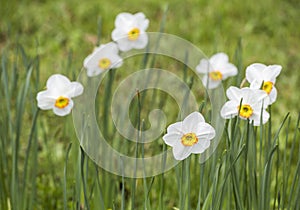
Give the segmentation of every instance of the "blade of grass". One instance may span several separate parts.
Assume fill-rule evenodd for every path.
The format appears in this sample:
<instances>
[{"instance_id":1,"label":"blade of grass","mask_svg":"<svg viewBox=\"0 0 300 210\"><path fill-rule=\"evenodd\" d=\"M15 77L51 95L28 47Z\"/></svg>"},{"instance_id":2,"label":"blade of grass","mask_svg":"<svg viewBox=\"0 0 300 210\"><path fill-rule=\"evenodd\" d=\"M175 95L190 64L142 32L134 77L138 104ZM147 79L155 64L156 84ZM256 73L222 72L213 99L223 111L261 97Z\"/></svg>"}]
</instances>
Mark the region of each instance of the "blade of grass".
<instances>
[{"instance_id":1,"label":"blade of grass","mask_svg":"<svg viewBox=\"0 0 300 210\"><path fill-rule=\"evenodd\" d=\"M39 110L37 107L34 115L32 124L27 146L26 151L24 166L23 173L23 182L22 187L23 185L23 190L22 194L24 195L26 195L27 180L28 168L28 163L31 151L34 155L34 151L31 150L31 148L32 142L34 138L34 134L36 134L36 125L39 112ZM25 196L23 198L23 209L26 208L26 202L34 197L30 196L29 196L30 198L29 199Z\"/></svg>"},{"instance_id":2,"label":"blade of grass","mask_svg":"<svg viewBox=\"0 0 300 210\"><path fill-rule=\"evenodd\" d=\"M159 200L158 205L160 210L164 210L164 199L165 183L164 173L163 172L160 176L159 189L160 193L159 191ZM161 158L163 158L162 163L162 171L164 171L166 162L167 154L166 152L167 148L166 144L163 144L163 149L162 149L164 153L164 156Z\"/></svg>"},{"instance_id":3,"label":"blade of grass","mask_svg":"<svg viewBox=\"0 0 300 210\"><path fill-rule=\"evenodd\" d=\"M18 166L19 150L20 145L21 131L24 113L25 105L25 100L28 92L30 81L32 71L33 67L29 67L27 73L25 82L22 87L20 92L18 94L17 101L17 105L16 126L16 134L12 149L13 149L13 158L12 163L13 161L12 173L11 192L13 208L20 209L23 204L22 193L20 193L19 178Z\"/></svg>"},{"instance_id":4,"label":"blade of grass","mask_svg":"<svg viewBox=\"0 0 300 210\"><path fill-rule=\"evenodd\" d=\"M80 146L81 154L81 175L83 186L83 192L85 204L85 208L88 210L90 209L89 200L88 202L87 188L86 175L85 177L84 171L85 155L84 151Z\"/></svg>"},{"instance_id":5,"label":"blade of grass","mask_svg":"<svg viewBox=\"0 0 300 210\"><path fill-rule=\"evenodd\" d=\"M216 206L219 206L221 208L223 200L224 199L222 199L225 187L224 187L226 183L227 179L232 172L232 170L234 166L241 156L245 150L246 145L244 144L241 148L236 157L236 158L232 160L232 158L230 152L228 154L229 158L227 158L231 161L229 161L230 165L228 169L225 173L224 180L223 178L223 183L221 185L221 189L220 198L222 198L217 200L220 200L220 204Z\"/></svg>"},{"instance_id":6,"label":"blade of grass","mask_svg":"<svg viewBox=\"0 0 300 210\"><path fill-rule=\"evenodd\" d=\"M67 170L69 155L72 145L72 144L71 142L68 146L65 158L64 174L63 186L63 190L64 204L64 209L66 210L68 209L67 204Z\"/></svg>"},{"instance_id":7,"label":"blade of grass","mask_svg":"<svg viewBox=\"0 0 300 210\"><path fill-rule=\"evenodd\" d=\"M136 183L137 179L135 177L136 177L137 165L138 152L140 139L141 127L141 108L142 110L141 104L140 93L138 89L136 94L138 102L138 106L137 121L137 131L138 133L136 143L135 154L136 162L135 160L134 172L134 176L132 179L132 183L131 188L132 186L131 201L131 209L134 210L135 208L135 199Z\"/></svg>"},{"instance_id":8,"label":"blade of grass","mask_svg":"<svg viewBox=\"0 0 300 210\"><path fill-rule=\"evenodd\" d=\"M272 160L274 152L278 149L278 145L275 145L270 152L269 156L268 156L263 175L263 180L261 186L261 204L260 209L269 209L270 201L269 203L270 197L269 193L270 189L270 181L272 166Z\"/></svg>"},{"instance_id":9,"label":"blade of grass","mask_svg":"<svg viewBox=\"0 0 300 210\"><path fill-rule=\"evenodd\" d=\"M203 189L204 175L205 164L201 164L200 167L200 173L199 177L200 181L199 188L198 196L197 209L195 210L199 210L201 209L201 205L202 197L201 199Z\"/></svg>"}]
</instances>

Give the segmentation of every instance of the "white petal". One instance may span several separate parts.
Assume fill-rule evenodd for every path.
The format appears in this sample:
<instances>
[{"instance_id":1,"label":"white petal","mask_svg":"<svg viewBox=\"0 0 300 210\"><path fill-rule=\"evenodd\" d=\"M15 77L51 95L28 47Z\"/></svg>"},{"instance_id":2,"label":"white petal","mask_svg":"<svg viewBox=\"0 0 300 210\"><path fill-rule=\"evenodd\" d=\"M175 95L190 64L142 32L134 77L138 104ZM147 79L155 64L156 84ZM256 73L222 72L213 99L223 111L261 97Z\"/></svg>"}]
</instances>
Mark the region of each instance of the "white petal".
<instances>
[{"instance_id":1,"label":"white petal","mask_svg":"<svg viewBox=\"0 0 300 210\"><path fill-rule=\"evenodd\" d=\"M108 60L111 56L111 54L116 54L118 53L118 49L117 48L117 52L113 52L115 51L114 47L117 47L115 43L109 43L107 44L103 44L96 48L93 52L93 53L88 56L87 57L84 61L84 67L88 69L98 67L98 63L100 59L104 58L108 58ZM111 45L112 49L110 47Z\"/></svg>"},{"instance_id":2,"label":"white petal","mask_svg":"<svg viewBox=\"0 0 300 210\"><path fill-rule=\"evenodd\" d=\"M111 57L112 61L111 59L112 65L111 63L111 68L120 68L118 67L122 66L123 62L122 58L119 56L115 55Z\"/></svg>"},{"instance_id":3,"label":"white petal","mask_svg":"<svg viewBox=\"0 0 300 210\"><path fill-rule=\"evenodd\" d=\"M262 73L263 71L266 67L266 65L259 63L256 63L252 64L246 68L246 78L249 83L252 83L253 80L258 80L262 79Z\"/></svg>"},{"instance_id":4,"label":"white petal","mask_svg":"<svg viewBox=\"0 0 300 210\"><path fill-rule=\"evenodd\" d=\"M253 89L260 89L262 85L263 81L261 78L260 79L256 80L258 79L254 79L250 84L250 88Z\"/></svg>"},{"instance_id":5,"label":"white petal","mask_svg":"<svg viewBox=\"0 0 300 210\"><path fill-rule=\"evenodd\" d=\"M71 97L75 97L81 95L83 93L83 89L84 89L81 83L77 82L71 82L71 83L68 88L68 91L63 95L69 96L71 99Z\"/></svg>"},{"instance_id":6,"label":"white petal","mask_svg":"<svg viewBox=\"0 0 300 210\"><path fill-rule=\"evenodd\" d=\"M192 146L192 151L190 151L194 154L200 154L204 152L210 145L210 140L201 140L199 139L198 143Z\"/></svg>"},{"instance_id":7,"label":"white petal","mask_svg":"<svg viewBox=\"0 0 300 210\"><path fill-rule=\"evenodd\" d=\"M270 103L268 104L271 104L275 102L277 97L277 90L275 86L274 85L269 95Z\"/></svg>"},{"instance_id":8,"label":"white petal","mask_svg":"<svg viewBox=\"0 0 300 210\"><path fill-rule=\"evenodd\" d=\"M264 71L264 80L266 81L270 81L274 83L275 83L276 79L276 77L280 74L282 67L283 66L277 65L269 65L269 67L268 65Z\"/></svg>"},{"instance_id":9,"label":"white petal","mask_svg":"<svg viewBox=\"0 0 300 210\"><path fill-rule=\"evenodd\" d=\"M237 75L238 71L236 66L230 63L226 63L228 64L223 64L225 65L221 68L220 69L220 73L221 71L223 78L222 76L222 80L224 80L231 76L233 76Z\"/></svg>"},{"instance_id":10,"label":"white petal","mask_svg":"<svg viewBox=\"0 0 300 210\"><path fill-rule=\"evenodd\" d=\"M131 45L133 45L131 41L126 38L128 37L117 40L116 41L120 50L121 51L125 52L130 50L134 47Z\"/></svg>"},{"instance_id":11,"label":"white petal","mask_svg":"<svg viewBox=\"0 0 300 210\"><path fill-rule=\"evenodd\" d=\"M142 19L140 20L146 19L146 17L144 13L143 12L139 12L135 14L132 16L136 19Z\"/></svg>"},{"instance_id":12,"label":"white petal","mask_svg":"<svg viewBox=\"0 0 300 210\"><path fill-rule=\"evenodd\" d=\"M214 128L209 124L204 122L201 122L199 128L201 128L197 130L196 134L199 141L206 140L210 140L214 138L216 133Z\"/></svg>"},{"instance_id":13,"label":"white petal","mask_svg":"<svg viewBox=\"0 0 300 210\"><path fill-rule=\"evenodd\" d=\"M146 18L144 14L145 13L140 12L138 14L137 12L134 16L136 20L137 26L140 30L144 31L148 28L149 24L149 20L147 19Z\"/></svg>"},{"instance_id":14,"label":"white petal","mask_svg":"<svg viewBox=\"0 0 300 210\"><path fill-rule=\"evenodd\" d=\"M205 88L208 88L207 85L209 83L208 79L209 81L209 78L207 74L205 75L204 75L202 79L202 83Z\"/></svg>"},{"instance_id":15,"label":"white petal","mask_svg":"<svg viewBox=\"0 0 300 210\"><path fill-rule=\"evenodd\" d=\"M270 102L270 98L268 94L266 94L266 96L262 98L263 108L267 108L268 106L268 105L272 104Z\"/></svg>"},{"instance_id":16,"label":"white petal","mask_svg":"<svg viewBox=\"0 0 300 210\"><path fill-rule=\"evenodd\" d=\"M242 92L241 89L238 88L233 86L231 86L226 90L226 94L229 100L241 101L240 100L242 96Z\"/></svg>"},{"instance_id":17,"label":"white petal","mask_svg":"<svg viewBox=\"0 0 300 210\"><path fill-rule=\"evenodd\" d=\"M186 147L179 142L179 143L174 146L173 149L173 154L175 159L178 160L182 160L186 158L190 155L192 151L192 147Z\"/></svg>"},{"instance_id":18,"label":"white petal","mask_svg":"<svg viewBox=\"0 0 300 210\"><path fill-rule=\"evenodd\" d=\"M222 66L224 63L228 63L228 55L222 52L215 54L210 58L210 63L212 64L213 68Z\"/></svg>"},{"instance_id":19,"label":"white petal","mask_svg":"<svg viewBox=\"0 0 300 210\"><path fill-rule=\"evenodd\" d=\"M265 110L263 110L263 124L264 124L269 120L270 116L270 114Z\"/></svg>"},{"instance_id":20,"label":"white petal","mask_svg":"<svg viewBox=\"0 0 300 210\"><path fill-rule=\"evenodd\" d=\"M116 42L117 42L121 39L127 39L127 35L126 31L122 30L118 28L117 28L113 30L112 33L112 40Z\"/></svg>"},{"instance_id":21,"label":"white petal","mask_svg":"<svg viewBox=\"0 0 300 210\"><path fill-rule=\"evenodd\" d=\"M118 55L119 51L118 47L116 43L110 42L111 43L99 45L99 47L95 49L93 53L87 57L84 61L84 66L87 70L87 73L89 77L96 76L102 73L105 69L100 68L98 64L100 59L105 58L109 59L111 63L110 69L111 68L116 68L121 66L123 62L121 57Z\"/></svg>"},{"instance_id":22,"label":"white petal","mask_svg":"<svg viewBox=\"0 0 300 210\"><path fill-rule=\"evenodd\" d=\"M181 141L181 139L182 135L177 133L168 133L164 135L163 138L164 142L168 145L173 147L175 145L179 142Z\"/></svg>"},{"instance_id":23,"label":"white petal","mask_svg":"<svg viewBox=\"0 0 300 210\"><path fill-rule=\"evenodd\" d=\"M216 88L221 84L221 80L217 80L217 81L211 79L206 75L204 75L202 79L203 86L208 89L212 89Z\"/></svg>"},{"instance_id":24,"label":"white petal","mask_svg":"<svg viewBox=\"0 0 300 210\"><path fill-rule=\"evenodd\" d=\"M48 80L47 81L47 90L48 88L52 95L58 96L66 91L67 88L70 84L71 83L69 79L66 77L60 74L55 74L51 76L50 76Z\"/></svg>"},{"instance_id":25,"label":"white petal","mask_svg":"<svg viewBox=\"0 0 300 210\"><path fill-rule=\"evenodd\" d=\"M253 125L256 126L260 126L261 116L261 111L256 111L258 112L254 112L252 116L250 118L251 122L253 119ZM263 114L262 119L262 124L265 124L268 120L270 116L268 112L265 110L263 110L262 113Z\"/></svg>"},{"instance_id":26,"label":"white petal","mask_svg":"<svg viewBox=\"0 0 300 210\"><path fill-rule=\"evenodd\" d=\"M102 73L104 73L102 72L104 71L99 68L89 68L91 69L87 69L87 73L88 77L93 77L98 75Z\"/></svg>"},{"instance_id":27,"label":"white petal","mask_svg":"<svg viewBox=\"0 0 300 210\"><path fill-rule=\"evenodd\" d=\"M209 60L205 59L201 59L199 64L196 66L196 70L198 73L202 73L206 74L210 72L211 70L212 72L212 67L210 63L209 64Z\"/></svg>"},{"instance_id":28,"label":"white petal","mask_svg":"<svg viewBox=\"0 0 300 210\"><path fill-rule=\"evenodd\" d=\"M84 67L87 68L89 60L91 59L92 54L89 55L84 59L83 64Z\"/></svg>"},{"instance_id":29,"label":"white petal","mask_svg":"<svg viewBox=\"0 0 300 210\"><path fill-rule=\"evenodd\" d=\"M59 116L63 116L68 115L71 111L73 107L73 102L70 98L69 100L69 104L64 108L58 108L54 106L53 108L53 112L57 115Z\"/></svg>"},{"instance_id":30,"label":"white petal","mask_svg":"<svg viewBox=\"0 0 300 210\"><path fill-rule=\"evenodd\" d=\"M132 22L134 18L134 16L132 14L128 13L122 13L118 14L115 20L115 27L118 28L123 27L123 26L128 24L128 22Z\"/></svg>"},{"instance_id":31,"label":"white petal","mask_svg":"<svg viewBox=\"0 0 300 210\"><path fill-rule=\"evenodd\" d=\"M262 102L263 103L263 107L266 108L269 104L270 103L268 95L264 90L254 90L254 91L253 95L257 96L255 97L260 104Z\"/></svg>"},{"instance_id":32,"label":"white petal","mask_svg":"<svg viewBox=\"0 0 300 210\"><path fill-rule=\"evenodd\" d=\"M255 104L259 101L257 95L256 93L255 95L255 91L259 91L260 92L259 90L251 89L247 87L245 87L241 89L241 98L242 104L247 104L251 106L254 104Z\"/></svg>"},{"instance_id":33,"label":"white petal","mask_svg":"<svg viewBox=\"0 0 300 210\"><path fill-rule=\"evenodd\" d=\"M194 132L194 130L193 130L195 126L196 125L197 125L202 122L205 122L204 117L198 112L194 112L190 114L183 120L182 127L182 129L183 133L187 133Z\"/></svg>"},{"instance_id":34,"label":"white petal","mask_svg":"<svg viewBox=\"0 0 300 210\"><path fill-rule=\"evenodd\" d=\"M223 106L220 112L221 116L225 119L229 119L234 117L238 115L238 107L239 105L237 101L227 101Z\"/></svg>"},{"instance_id":35,"label":"white petal","mask_svg":"<svg viewBox=\"0 0 300 210\"><path fill-rule=\"evenodd\" d=\"M258 111L257 113L253 113L251 117L250 116L249 120L252 125L252 122L254 126L259 126L260 125L260 121L261 115ZM246 120L245 118L240 117L241 119Z\"/></svg>"},{"instance_id":36,"label":"white petal","mask_svg":"<svg viewBox=\"0 0 300 210\"><path fill-rule=\"evenodd\" d=\"M43 110L47 110L52 109L55 103L55 97L51 96L49 91L47 89L46 91L42 91L38 93L36 98L38 103L38 107Z\"/></svg>"},{"instance_id":37,"label":"white petal","mask_svg":"<svg viewBox=\"0 0 300 210\"><path fill-rule=\"evenodd\" d=\"M130 41L134 44L133 45L132 44L133 48L137 49L141 49L145 48L148 42L148 35L145 33L141 33L138 39L134 41Z\"/></svg>"},{"instance_id":38,"label":"white petal","mask_svg":"<svg viewBox=\"0 0 300 210\"><path fill-rule=\"evenodd\" d=\"M113 42L109 42L111 43L107 43L105 46L106 51L107 49L107 53L114 55L118 55L119 51L117 44Z\"/></svg>"},{"instance_id":39,"label":"white petal","mask_svg":"<svg viewBox=\"0 0 300 210\"><path fill-rule=\"evenodd\" d=\"M243 92L241 93L243 94L242 98L243 98L242 102L243 104L247 104L251 106L256 106L254 105L259 104L260 108L261 108L262 103L264 100L264 107L266 107L269 103L268 95L265 91L257 89L253 89L245 87L245 88L242 89Z\"/></svg>"},{"instance_id":40,"label":"white petal","mask_svg":"<svg viewBox=\"0 0 300 210\"><path fill-rule=\"evenodd\" d=\"M167 131L167 133L174 133L183 134L182 129L182 122L177 122L175 123L174 123L168 126Z\"/></svg>"}]
</instances>

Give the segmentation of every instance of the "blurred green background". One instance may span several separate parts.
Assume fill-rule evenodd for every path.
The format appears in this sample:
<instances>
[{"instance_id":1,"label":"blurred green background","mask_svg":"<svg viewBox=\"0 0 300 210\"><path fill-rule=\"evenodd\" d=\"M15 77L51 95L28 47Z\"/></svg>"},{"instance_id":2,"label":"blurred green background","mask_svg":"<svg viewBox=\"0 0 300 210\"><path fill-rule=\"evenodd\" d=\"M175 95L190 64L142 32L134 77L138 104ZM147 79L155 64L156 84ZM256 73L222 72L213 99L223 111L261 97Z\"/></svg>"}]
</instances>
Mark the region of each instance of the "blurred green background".
<instances>
[{"instance_id":1,"label":"blurred green background","mask_svg":"<svg viewBox=\"0 0 300 210\"><path fill-rule=\"evenodd\" d=\"M234 0L230 1L214 0L207 1L203 0L191 0L183 1L179 0L165 1L154 0L148 1L138 0L124 1L118 0L110 1L96 0L80 1L68 0L64 1L58 0L18 0L1 0L0 15L1 24L0 43L1 52L17 41L22 44L29 54L39 54L41 59L41 69L44 80L54 73L65 73L68 57L72 51L72 69L79 73L84 59L93 49L97 41L97 36L99 17L102 22L101 44L111 41L110 35L114 27L114 19L119 12L144 12L151 22L148 31L158 31L164 10L168 7L167 17L164 32L176 35L188 40L196 45L208 56L220 51L226 52L232 61L238 40L242 38L244 68L255 61L267 64L279 64L283 66L282 73L278 79L277 86L280 102L274 108L281 117L289 111L296 116L299 110L298 88L300 84L299 68L300 64L300 2L296 0L267 0L258 2Z\"/></svg>"}]
</instances>

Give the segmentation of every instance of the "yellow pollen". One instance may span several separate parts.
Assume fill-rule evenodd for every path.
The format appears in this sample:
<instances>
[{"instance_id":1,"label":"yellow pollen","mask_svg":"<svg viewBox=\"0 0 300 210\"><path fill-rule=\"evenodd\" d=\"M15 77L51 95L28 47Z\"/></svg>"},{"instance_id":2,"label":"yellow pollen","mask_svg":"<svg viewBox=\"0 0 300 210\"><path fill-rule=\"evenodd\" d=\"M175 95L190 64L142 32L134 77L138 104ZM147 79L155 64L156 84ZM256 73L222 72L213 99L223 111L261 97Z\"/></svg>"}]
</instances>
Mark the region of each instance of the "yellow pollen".
<instances>
[{"instance_id":1,"label":"yellow pollen","mask_svg":"<svg viewBox=\"0 0 300 210\"><path fill-rule=\"evenodd\" d=\"M102 58L101 60L100 58L98 65L101 69L106 70L110 68L111 64L111 63L110 59L106 58Z\"/></svg>"},{"instance_id":2,"label":"yellow pollen","mask_svg":"<svg viewBox=\"0 0 300 210\"><path fill-rule=\"evenodd\" d=\"M57 98L55 102L55 105L56 107L61 109L66 107L69 103L69 99L65 97L61 96Z\"/></svg>"},{"instance_id":3,"label":"yellow pollen","mask_svg":"<svg viewBox=\"0 0 300 210\"><path fill-rule=\"evenodd\" d=\"M252 116L253 112L253 110L251 106L247 104L245 104L241 106L241 109L240 106L237 107L239 111L239 115L244 118L250 118Z\"/></svg>"},{"instance_id":4,"label":"yellow pollen","mask_svg":"<svg viewBox=\"0 0 300 210\"><path fill-rule=\"evenodd\" d=\"M217 81L222 80L223 75L222 74L220 71L213 71L209 73L209 76L212 80Z\"/></svg>"},{"instance_id":5,"label":"yellow pollen","mask_svg":"<svg viewBox=\"0 0 300 210\"><path fill-rule=\"evenodd\" d=\"M140 34L140 30L138 28L134 28L128 32L128 39L132 41L133 41L137 40Z\"/></svg>"},{"instance_id":6,"label":"yellow pollen","mask_svg":"<svg viewBox=\"0 0 300 210\"><path fill-rule=\"evenodd\" d=\"M198 139L195 133L188 133L184 135L183 135L181 139L181 143L185 146L192 146L198 142Z\"/></svg>"},{"instance_id":7,"label":"yellow pollen","mask_svg":"<svg viewBox=\"0 0 300 210\"><path fill-rule=\"evenodd\" d=\"M271 94L270 93L273 87L273 83L269 81L265 82L264 82L262 86L262 88L267 94Z\"/></svg>"}]
</instances>

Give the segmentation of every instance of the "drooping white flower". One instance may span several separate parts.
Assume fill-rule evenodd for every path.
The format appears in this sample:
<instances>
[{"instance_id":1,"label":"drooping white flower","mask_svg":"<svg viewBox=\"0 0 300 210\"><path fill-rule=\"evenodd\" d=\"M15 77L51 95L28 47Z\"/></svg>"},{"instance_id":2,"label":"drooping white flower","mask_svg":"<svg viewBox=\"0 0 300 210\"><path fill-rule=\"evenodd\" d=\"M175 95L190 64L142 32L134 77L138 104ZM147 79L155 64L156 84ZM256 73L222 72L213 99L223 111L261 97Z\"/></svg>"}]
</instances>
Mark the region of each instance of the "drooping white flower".
<instances>
[{"instance_id":1,"label":"drooping white flower","mask_svg":"<svg viewBox=\"0 0 300 210\"><path fill-rule=\"evenodd\" d=\"M87 70L87 74L89 77L96 76L107 70L120 67L123 63L122 59L119 55L119 50L116 44L112 42L109 42L111 43L101 45L94 50L93 53L87 56L84 61L84 66Z\"/></svg>"},{"instance_id":2,"label":"drooping white flower","mask_svg":"<svg viewBox=\"0 0 300 210\"><path fill-rule=\"evenodd\" d=\"M232 86L227 89L226 94L229 100L223 106L221 110L221 116L225 119L234 118L232 117L238 116L242 119L247 119L251 122L256 126L260 126L261 114L262 112L262 122L263 124L267 122L269 118L269 113L265 110L269 103L269 99L266 92L262 90L253 89L246 87L241 89Z\"/></svg>"},{"instance_id":3,"label":"drooping white flower","mask_svg":"<svg viewBox=\"0 0 300 210\"><path fill-rule=\"evenodd\" d=\"M267 66L263 64L259 63L255 63L253 64L252 64L246 68L246 78L247 80L250 84L250 88L257 89L261 89L265 91L268 95L270 99L270 104L271 104L276 101L277 95L277 90L275 87L276 77L280 74L282 67L283 66L277 65L271 65Z\"/></svg>"},{"instance_id":4,"label":"drooping white flower","mask_svg":"<svg viewBox=\"0 0 300 210\"><path fill-rule=\"evenodd\" d=\"M47 81L46 87L47 89L38 93L36 98L38 103L38 107L43 110L48 110L52 109L55 114L60 116L64 116L70 113L72 109L74 104L72 98L81 95L83 92L83 86L78 82L72 82L66 77L62 75L58 74L55 74L50 77Z\"/></svg>"},{"instance_id":5,"label":"drooping white flower","mask_svg":"<svg viewBox=\"0 0 300 210\"><path fill-rule=\"evenodd\" d=\"M182 160L188 157L192 153L197 154L202 153L210 146L210 142L215 136L215 131L213 127L207 123L205 121L202 115L198 112L194 112L189 115L181 122L177 122L168 126L167 132L163 137L164 142L168 145L173 147L173 155L176 160Z\"/></svg>"},{"instance_id":6,"label":"drooping white flower","mask_svg":"<svg viewBox=\"0 0 300 210\"><path fill-rule=\"evenodd\" d=\"M148 27L149 23L149 21L142 12L141 12L134 14L126 13L122 13L118 14L115 20L115 28L112 33L112 38L118 45L120 50L123 51L128 51L132 49L141 49L145 48L148 42L148 37L146 32L145 32Z\"/></svg>"},{"instance_id":7,"label":"drooping white flower","mask_svg":"<svg viewBox=\"0 0 300 210\"><path fill-rule=\"evenodd\" d=\"M199 64L196 68L196 71L199 73L205 74L202 79L202 82L205 87L209 89L213 89L217 87L221 84L221 81L227 79L228 77L237 75L238 71L236 66L229 62L229 60L228 55L222 52L221 52L214 55L209 59L201 59Z\"/></svg>"}]
</instances>

